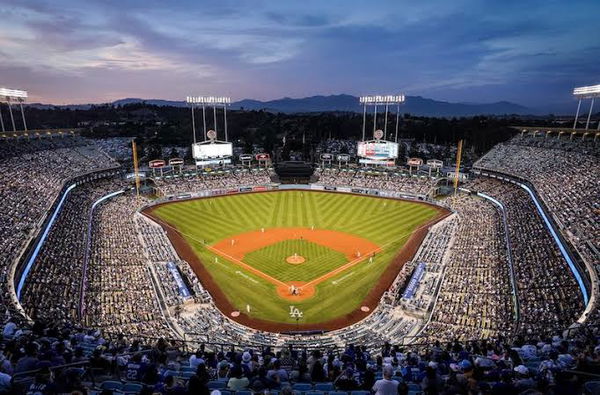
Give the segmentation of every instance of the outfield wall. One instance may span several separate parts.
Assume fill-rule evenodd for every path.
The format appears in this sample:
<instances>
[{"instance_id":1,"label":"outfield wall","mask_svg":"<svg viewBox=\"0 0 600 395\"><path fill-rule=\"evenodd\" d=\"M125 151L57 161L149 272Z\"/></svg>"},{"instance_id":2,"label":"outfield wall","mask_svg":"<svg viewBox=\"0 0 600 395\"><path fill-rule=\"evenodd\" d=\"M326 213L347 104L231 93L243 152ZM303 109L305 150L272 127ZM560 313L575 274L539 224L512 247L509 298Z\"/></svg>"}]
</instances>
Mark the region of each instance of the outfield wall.
<instances>
[{"instance_id":1,"label":"outfield wall","mask_svg":"<svg viewBox=\"0 0 600 395\"><path fill-rule=\"evenodd\" d=\"M232 188L208 189L195 192L184 192L173 195L168 195L158 199L140 209L142 211L147 208L155 205L174 201L191 200L199 198L213 197L236 194L283 190L307 190L344 193L360 195L367 195L377 197L426 202L436 206L447 208L441 205L436 201L429 198L425 195L400 191L382 190L371 188L334 186L319 184L263 184L265 185L243 186Z\"/></svg>"}]
</instances>

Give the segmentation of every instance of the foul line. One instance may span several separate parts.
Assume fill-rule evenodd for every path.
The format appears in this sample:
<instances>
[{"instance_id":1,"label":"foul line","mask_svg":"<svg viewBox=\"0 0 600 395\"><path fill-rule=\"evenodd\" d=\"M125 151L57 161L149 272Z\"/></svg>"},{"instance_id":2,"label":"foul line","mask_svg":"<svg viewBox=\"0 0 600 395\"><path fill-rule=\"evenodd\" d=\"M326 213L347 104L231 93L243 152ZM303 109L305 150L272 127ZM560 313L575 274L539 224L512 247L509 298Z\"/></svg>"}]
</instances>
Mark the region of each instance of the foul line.
<instances>
[{"instance_id":1,"label":"foul line","mask_svg":"<svg viewBox=\"0 0 600 395\"><path fill-rule=\"evenodd\" d=\"M308 282L300 287L315 286L324 281L354 266L368 258L374 253L381 251L386 247L401 240L406 237L409 237L416 233L420 229L431 226L431 222L440 220L438 215L431 220L407 233L401 235L397 238L367 253L363 256L349 262L315 279ZM159 223L163 224L180 234L186 236L195 241L201 244L209 250L227 259L249 271L276 285L287 286L289 285L235 258L224 252L201 241L190 235L181 232L175 227L159 219ZM156 221L156 218L150 217L152 219Z\"/></svg>"},{"instance_id":2,"label":"foul line","mask_svg":"<svg viewBox=\"0 0 600 395\"><path fill-rule=\"evenodd\" d=\"M241 261L218 249L206 244L205 247L209 250L217 254L222 256L236 264L253 273L269 281L276 285L287 286L289 285L273 277Z\"/></svg>"}]
</instances>

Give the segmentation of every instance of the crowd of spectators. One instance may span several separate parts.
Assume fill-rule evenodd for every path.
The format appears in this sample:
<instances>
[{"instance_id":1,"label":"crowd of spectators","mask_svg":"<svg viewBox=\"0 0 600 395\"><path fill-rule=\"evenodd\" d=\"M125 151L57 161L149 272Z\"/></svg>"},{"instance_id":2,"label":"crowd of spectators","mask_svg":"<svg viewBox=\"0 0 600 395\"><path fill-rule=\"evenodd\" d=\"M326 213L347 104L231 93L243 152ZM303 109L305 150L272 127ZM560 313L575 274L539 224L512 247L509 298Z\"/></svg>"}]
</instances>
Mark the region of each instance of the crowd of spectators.
<instances>
[{"instance_id":1,"label":"crowd of spectators","mask_svg":"<svg viewBox=\"0 0 600 395\"><path fill-rule=\"evenodd\" d=\"M457 212L458 226L451 244L442 282L432 319L424 333L428 339L447 339L451 338L472 339L495 337L499 335L512 333L515 327L514 310L507 247L502 219L500 213L491 203L479 198L464 194L449 199L450 206Z\"/></svg>"},{"instance_id":2,"label":"crowd of spectators","mask_svg":"<svg viewBox=\"0 0 600 395\"><path fill-rule=\"evenodd\" d=\"M150 269L156 274L157 282L162 291L165 301L168 306L177 306L187 302L191 298L197 303L206 303L210 301L210 296L207 291L203 288L200 282L190 266L179 258L168 238L166 233L161 226L141 214L137 213L135 217L137 228L141 238L145 253L150 263ZM174 264L187 285L191 294L189 298L183 297L175 280L172 273L168 270L168 264Z\"/></svg>"},{"instance_id":3,"label":"crowd of spectators","mask_svg":"<svg viewBox=\"0 0 600 395\"><path fill-rule=\"evenodd\" d=\"M161 177L154 178L154 182L161 195L165 196L193 192L197 192L206 190L227 189L258 185L268 185L272 183L270 170L266 169L232 169L226 171L212 172L200 172L159 178Z\"/></svg>"},{"instance_id":4,"label":"crowd of spectators","mask_svg":"<svg viewBox=\"0 0 600 395\"><path fill-rule=\"evenodd\" d=\"M83 394L95 391L109 394L123 392L146 394L208 394L212 391L235 394L305 394L321 395L335 391L350 394L355 390L377 395L436 394L444 395L467 394L531 394L576 395L595 386L584 373L598 373L600 366L600 346L595 334L584 332L568 337L557 335L547 337L529 336L506 339L463 342L457 340L417 346L403 346L386 343L373 347L349 344L340 348L333 347L310 349L294 346L256 348L251 346L221 348L201 345L193 351L183 345L161 339L146 342L118 336L112 338L76 327L46 326L38 323L27 329L9 321L4 327L0 368L0 393L17 395L26 393L57 394Z\"/></svg>"},{"instance_id":5,"label":"crowd of spectators","mask_svg":"<svg viewBox=\"0 0 600 395\"><path fill-rule=\"evenodd\" d=\"M584 310L582 294L573 274L528 194L525 190L514 184L489 178L478 178L467 186L474 191L484 192L504 205L506 218L520 310L519 330L534 333L567 327L577 320Z\"/></svg>"},{"instance_id":6,"label":"crowd of spectators","mask_svg":"<svg viewBox=\"0 0 600 395\"><path fill-rule=\"evenodd\" d=\"M371 171L363 169L348 169L322 168L317 172L319 184L323 185L341 187L353 187L370 188L388 191L394 191L417 195L426 195L430 193L436 182L435 178L430 178L426 176L411 175L381 170Z\"/></svg>"},{"instance_id":7,"label":"crowd of spectators","mask_svg":"<svg viewBox=\"0 0 600 395\"><path fill-rule=\"evenodd\" d=\"M8 274L31 239L36 236L38 229L67 182L77 176L90 172L117 167L116 163L89 140L77 136L65 135L64 137L24 138L7 138L0 140L0 212L0 255L1 259L0 268L0 300L2 308L10 308L11 304L8 297L10 291L6 288L9 281Z\"/></svg>"},{"instance_id":8,"label":"crowd of spectators","mask_svg":"<svg viewBox=\"0 0 600 395\"><path fill-rule=\"evenodd\" d=\"M525 134L518 135L506 143L498 144L473 165L477 168L491 170L524 178L531 183L550 211L560 229L577 249L583 258L593 265L600 265L600 181L600 143L589 137L585 140L578 136L572 140L565 136L559 138L551 135L539 134L535 136Z\"/></svg>"},{"instance_id":9,"label":"crowd of spectators","mask_svg":"<svg viewBox=\"0 0 600 395\"><path fill-rule=\"evenodd\" d=\"M80 295L88 233L90 209L93 202L108 193L123 187L123 183L116 179L110 178L84 183L70 191L57 218L35 260L31 270L27 277L22 294L21 303L29 317L42 320L55 320L59 322L70 322L78 319Z\"/></svg>"},{"instance_id":10,"label":"crowd of spectators","mask_svg":"<svg viewBox=\"0 0 600 395\"><path fill-rule=\"evenodd\" d=\"M317 148L317 153L328 153L336 155L337 154L348 154L355 157L357 150L357 141L355 140L328 139L321 142Z\"/></svg>"},{"instance_id":11,"label":"crowd of spectators","mask_svg":"<svg viewBox=\"0 0 600 395\"><path fill-rule=\"evenodd\" d=\"M452 245L457 226L458 216L453 214L452 216L432 226L429 231L412 261L406 263L398 276L386 294L396 300L400 299L402 307L410 314L423 318L432 309L442 276L448 260L449 248ZM408 298L403 295L412 274L419 264L424 264L424 272L422 278L416 285L414 295Z\"/></svg>"},{"instance_id":12,"label":"crowd of spectators","mask_svg":"<svg viewBox=\"0 0 600 395\"><path fill-rule=\"evenodd\" d=\"M85 312L84 321L87 327L101 328L106 331L142 335L172 335L160 307L142 244L138 236L135 218L136 209L143 202L137 202L135 194L125 193L107 200L96 207L92 217L92 235L90 245L90 256L87 271L84 299Z\"/></svg>"}]
</instances>

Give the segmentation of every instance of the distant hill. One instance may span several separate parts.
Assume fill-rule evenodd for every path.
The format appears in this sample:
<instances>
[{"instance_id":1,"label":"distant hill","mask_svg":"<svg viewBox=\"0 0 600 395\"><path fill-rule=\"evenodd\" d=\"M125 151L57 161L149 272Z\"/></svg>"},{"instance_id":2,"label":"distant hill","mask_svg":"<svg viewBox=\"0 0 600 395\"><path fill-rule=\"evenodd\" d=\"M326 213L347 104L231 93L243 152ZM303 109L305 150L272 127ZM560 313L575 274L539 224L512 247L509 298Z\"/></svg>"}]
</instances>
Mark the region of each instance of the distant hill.
<instances>
[{"instance_id":1,"label":"distant hill","mask_svg":"<svg viewBox=\"0 0 600 395\"><path fill-rule=\"evenodd\" d=\"M550 112L540 109L534 109L506 101L491 103L454 103L425 98L418 96L407 96L406 101L400 108L401 113L409 113L413 115L450 117L451 116L496 115L525 115L546 114ZM232 103L231 109L260 110L288 113L301 113L339 111L344 112L361 112L362 108L359 104L357 97L351 95L342 94L325 96L320 95L302 98L291 98L287 97L275 100L265 101L246 99ZM151 105L181 107L186 107L185 101L175 101L156 99L124 98L111 103L119 106L144 102ZM78 109L89 109L92 104L80 105L54 106L36 103L29 106L47 109L55 107ZM393 107L389 111L396 111Z\"/></svg>"}]
</instances>

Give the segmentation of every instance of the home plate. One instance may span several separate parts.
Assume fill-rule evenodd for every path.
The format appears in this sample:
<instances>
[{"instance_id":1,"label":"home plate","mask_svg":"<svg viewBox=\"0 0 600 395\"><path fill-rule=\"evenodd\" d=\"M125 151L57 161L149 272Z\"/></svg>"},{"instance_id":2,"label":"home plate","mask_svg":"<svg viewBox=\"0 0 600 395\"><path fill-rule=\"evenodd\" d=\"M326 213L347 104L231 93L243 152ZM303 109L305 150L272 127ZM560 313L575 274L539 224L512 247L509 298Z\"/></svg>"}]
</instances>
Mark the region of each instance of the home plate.
<instances>
[{"instance_id":1,"label":"home plate","mask_svg":"<svg viewBox=\"0 0 600 395\"><path fill-rule=\"evenodd\" d=\"M229 314L233 317L237 317L240 316L240 312L238 311L233 311Z\"/></svg>"},{"instance_id":2,"label":"home plate","mask_svg":"<svg viewBox=\"0 0 600 395\"><path fill-rule=\"evenodd\" d=\"M362 306L361 309L361 311L366 312L370 311L370 308L367 306Z\"/></svg>"}]
</instances>

